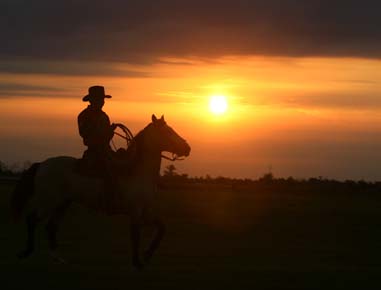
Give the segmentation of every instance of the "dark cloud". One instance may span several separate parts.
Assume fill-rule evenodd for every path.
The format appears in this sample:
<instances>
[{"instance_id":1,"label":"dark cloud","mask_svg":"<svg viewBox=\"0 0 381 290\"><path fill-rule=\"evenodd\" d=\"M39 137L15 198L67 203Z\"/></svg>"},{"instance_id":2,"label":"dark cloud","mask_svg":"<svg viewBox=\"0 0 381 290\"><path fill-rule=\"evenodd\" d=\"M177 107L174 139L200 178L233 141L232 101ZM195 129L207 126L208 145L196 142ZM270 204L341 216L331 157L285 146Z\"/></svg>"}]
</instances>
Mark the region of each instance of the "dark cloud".
<instances>
[{"instance_id":1,"label":"dark cloud","mask_svg":"<svg viewBox=\"0 0 381 290\"><path fill-rule=\"evenodd\" d=\"M371 110L378 111L381 107L381 99L379 96L379 91L372 93L365 93L363 92L355 93L348 91L347 93L339 92L334 93L330 92L315 94L302 94L298 96L295 95L291 96L283 96L263 99L257 98L258 104L253 105L276 106L287 107L292 108L315 109L362 110Z\"/></svg>"},{"instance_id":2,"label":"dark cloud","mask_svg":"<svg viewBox=\"0 0 381 290\"><path fill-rule=\"evenodd\" d=\"M198 1L116 0L102 1L98 0L54 1L3 0L0 4L0 33L2 41L0 55L2 59L21 57L36 59L64 60L123 61L141 63L148 63L154 61L159 57L168 56L182 57L187 56L213 57L231 54L244 55L251 54L286 56L327 56L381 58L381 1L359 0L272 0Z\"/></svg>"},{"instance_id":3,"label":"dark cloud","mask_svg":"<svg viewBox=\"0 0 381 290\"><path fill-rule=\"evenodd\" d=\"M2 82L0 85L0 98L7 98L23 96L60 96L65 94L65 90L60 88L46 86L38 85L33 85L25 84L10 82Z\"/></svg>"},{"instance_id":4,"label":"dark cloud","mask_svg":"<svg viewBox=\"0 0 381 290\"><path fill-rule=\"evenodd\" d=\"M22 61L18 60L10 61L0 61L0 72L18 74L39 74L60 75L83 76L81 75L94 76L120 76L134 78L141 78L150 76L148 72L133 70L122 68L120 64L91 62L78 62L70 61L72 62L54 61L36 61L26 60Z\"/></svg>"}]
</instances>

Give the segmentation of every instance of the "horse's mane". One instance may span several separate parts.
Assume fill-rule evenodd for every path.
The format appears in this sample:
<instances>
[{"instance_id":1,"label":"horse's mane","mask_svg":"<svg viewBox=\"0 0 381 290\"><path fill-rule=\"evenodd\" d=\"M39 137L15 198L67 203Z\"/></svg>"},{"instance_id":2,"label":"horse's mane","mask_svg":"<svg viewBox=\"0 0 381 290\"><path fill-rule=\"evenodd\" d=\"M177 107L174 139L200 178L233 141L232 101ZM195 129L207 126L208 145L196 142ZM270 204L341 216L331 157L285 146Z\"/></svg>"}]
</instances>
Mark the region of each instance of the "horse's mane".
<instances>
[{"instance_id":1,"label":"horse's mane","mask_svg":"<svg viewBox=\"0 0 381 290\"><path fill-rule=\"evenodd\" d=\"M137 133L137 134L131 141L131 143L128 148L127 151L127 153L132 146L136 146L141 147L144 137L145 130L151 126L152 124L153 123L149 123L147 126Z\"/></svg>"},{"instance_id":2,"label":"horse's mane","mask_svg":"<svg viewBox=\"0 0 381 290\"><path fill-rule=\"evenodd\" d=\"M135 136L131 141L127 149L128 150L123 150L119 151L120 159L123 159L125 163L126 162L128 166L127 167L127 172L131 172L136 166L136 165L140 163L143 156L144 155L143 146L145 134L146 129L150 127L153 124L151 123L144 128L140 131ZM126 170L126 168L120 168L121 172Z\"/></svg>"}]
</instances>

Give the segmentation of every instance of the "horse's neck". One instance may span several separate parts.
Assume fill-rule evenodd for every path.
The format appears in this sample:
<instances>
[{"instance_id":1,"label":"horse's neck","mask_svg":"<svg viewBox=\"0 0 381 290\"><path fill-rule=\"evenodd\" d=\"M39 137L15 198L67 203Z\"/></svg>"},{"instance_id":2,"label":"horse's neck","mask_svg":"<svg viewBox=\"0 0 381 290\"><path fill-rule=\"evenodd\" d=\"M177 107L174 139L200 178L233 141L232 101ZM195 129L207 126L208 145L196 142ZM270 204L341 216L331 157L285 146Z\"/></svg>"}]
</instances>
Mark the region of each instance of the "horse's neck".
<instances>
[{"instance_id":1,"label":"horse's neck","mask_svg":"<svg viewBox=\"0 0 381 290\"><path fill-rule=\"evenodd\" d=\"M145 151L145 152L140 159L138 165L137 163L136 172L137 174L146 179L157 179L160 173L161 159L161 152L157 151Z\"/></svg>"},{"instance_id":2,"label":"horse's neck","mask_svg":"<svg viewBox=\"0 0 381 290\"><path fill-rule=\"evenodd\" d=\"M154 143L147 141L150 137L146 135L149 134L149 126L148 126L142 131L134 138L132 147L136 154L134 173L140 177L147 180L157 180L160 173L161 159L161 151L153 146Z\"/></svg>"}]
</instances>

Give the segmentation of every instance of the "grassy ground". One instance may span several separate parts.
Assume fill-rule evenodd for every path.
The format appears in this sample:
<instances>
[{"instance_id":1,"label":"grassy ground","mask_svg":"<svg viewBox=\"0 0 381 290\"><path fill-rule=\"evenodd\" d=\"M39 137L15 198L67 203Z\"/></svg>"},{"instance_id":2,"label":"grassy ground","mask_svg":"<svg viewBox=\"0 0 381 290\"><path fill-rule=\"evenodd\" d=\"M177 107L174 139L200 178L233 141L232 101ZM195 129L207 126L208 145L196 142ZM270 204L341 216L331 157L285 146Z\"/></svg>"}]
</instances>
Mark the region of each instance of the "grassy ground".
<instances>
[{"instance_id":1,"label":"grassy ground","mask_svg":"<svg viewBox=\"0 0 381 290\"><path fill-rule=\"evenodd\" d=\"M0 269L1 289L226 289L380 289L381 282L381 195L349 194L314 194L304 193L293 194L249 192L235 193L228 189L178 190L166 190L161 192L160 205L169 230L151 265L140 273L130 266L130 248L128 230L128 220L124 216L106 217L92 213L78 206L71 208L59 233L61 253L70 263L66 265L55 264L48 255L43 229L38 232L37 252L27 260L20 261L14 256L23 247L25 236L24 225L10 223L8 203L12 185L0 185L0 192Z\"/></svg>"}]
</instances>

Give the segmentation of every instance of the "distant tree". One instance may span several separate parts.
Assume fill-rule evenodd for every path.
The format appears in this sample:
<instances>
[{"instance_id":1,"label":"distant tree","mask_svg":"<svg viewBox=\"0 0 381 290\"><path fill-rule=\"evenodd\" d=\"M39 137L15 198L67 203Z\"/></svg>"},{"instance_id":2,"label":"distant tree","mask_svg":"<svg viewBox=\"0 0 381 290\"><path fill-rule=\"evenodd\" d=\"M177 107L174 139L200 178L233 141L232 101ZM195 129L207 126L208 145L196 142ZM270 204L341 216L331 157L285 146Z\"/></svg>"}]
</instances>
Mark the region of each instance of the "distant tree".
<instances>
[{"instance_id":1,"label":"distant tree","mask_svg":"<svg viewBox=\"0 0 381 290\"><path fill-rule=\"evenodd\" d=\"M189 175L187 174L181 174L182 179L188 179L189 177Z\"/></svg>"},{"instance_id":2,"label":"distant tree","mask_svg":"<svg viewBox=\"0 0 381 290\"><path fill-rule=\"evenodd\" d=\"M32 164L32 162L28 160L26 161L24 161L21 167L21 171L24 171L30 168Z\"/></svg>"},{"instance_id":3,"label":"distant tree","mask_svg":"<svg viewBox=\"0 0 381 290\"><path fill-rule=\"evenodd\" d=\"M288 182L293 183L297 181L291 176L290 175L287 179Z\"/></svg>"},{"instance_id":4,"label":"distant tree","mask_svg":"<svg viewBox=\"0 0 381 290\"><path fill-rule=\"evenodd\" d=\"M274 179L274 177L272 173L271 172L264 174L259 180L259 181L267 183L271 183Z\"/></svg>"},{"instance_id":5,"label":"distant tree","mask_svg":"<svg viewBox=\"0 0 381 290\"><path fill-rule=\"evenodd\" d=\"M176 172L176 168L173 164L169 164L171 165L168 165L164 171L164 176L172 177L178 174Z\"/></svg>"},{"instance_id":6,"label":"distant tree","mask_svg":"<svg viewBox=\"0 0 381 290\"><path fill-rule=\"evenodd\" d=\"M9 176L14 174L14 172L13 172L11 167L4 163L5 162L0 161L0 174L2 175Z\"/></svg>"},{"instance_id":7,"label":"distant tree","mask_svg":"<svg viewBox=\"0 0 381 290\"><path fill-rule=\"evenodd\" d=\"M15 162L11 164L8 167L8 171L11 175L16 174L20 174L18 173L22 172L21 164L19 162Z\"/></svg>"}]
</instances>

